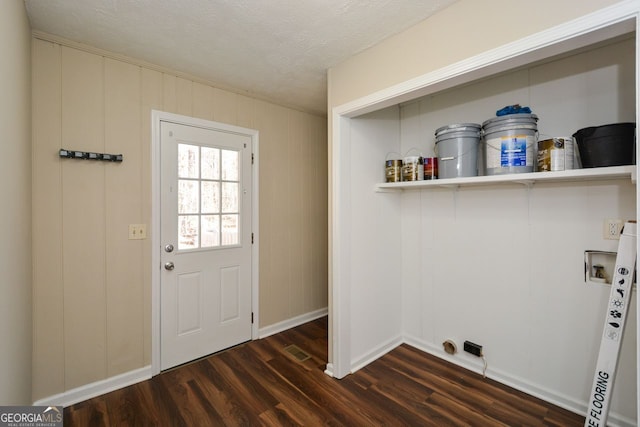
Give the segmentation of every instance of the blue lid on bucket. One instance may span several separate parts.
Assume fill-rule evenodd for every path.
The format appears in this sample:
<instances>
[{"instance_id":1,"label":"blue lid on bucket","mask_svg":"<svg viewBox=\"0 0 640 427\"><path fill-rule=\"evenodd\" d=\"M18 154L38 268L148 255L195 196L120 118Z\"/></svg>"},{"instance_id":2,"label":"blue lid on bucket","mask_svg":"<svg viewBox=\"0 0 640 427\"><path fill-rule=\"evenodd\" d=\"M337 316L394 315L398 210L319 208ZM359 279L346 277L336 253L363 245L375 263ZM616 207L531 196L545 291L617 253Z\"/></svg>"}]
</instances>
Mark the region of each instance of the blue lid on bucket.
<instances>
[{"instance_id":1,"label":"blue lid on bucket","mask_svg":"<svg viewBox=\"0 0 640 427\"><path fill-rule=\"evenodd\" d=\"M523 107L519 105L521 104L516 104L514 105L510 105L503 108L497 111L496 112L496 116L502 116L514 114L529 114L532 112L530 108L531 107Z\"/></svg>"}]
</instances>

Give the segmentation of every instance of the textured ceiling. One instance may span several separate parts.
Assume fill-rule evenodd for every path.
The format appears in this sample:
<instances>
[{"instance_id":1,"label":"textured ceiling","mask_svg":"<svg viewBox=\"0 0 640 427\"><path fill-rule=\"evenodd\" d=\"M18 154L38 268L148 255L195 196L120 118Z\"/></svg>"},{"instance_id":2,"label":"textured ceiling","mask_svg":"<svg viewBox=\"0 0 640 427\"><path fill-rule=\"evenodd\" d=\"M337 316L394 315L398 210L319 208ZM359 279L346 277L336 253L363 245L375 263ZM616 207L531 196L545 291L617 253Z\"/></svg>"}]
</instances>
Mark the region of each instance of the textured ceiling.
<instances>
[{"instance_id":1,"label":"textured ceiling","mask_svg":"<svg viewBox=\"0 0 640 427\"><path fill-rule=\"evenodd\" d=\"M390 36L406 29L457 0L25 0L26 8L33 29L193 75L200 78L285 105L313 112L326 112L326 70Z\"/></svg>"}]
</instances>

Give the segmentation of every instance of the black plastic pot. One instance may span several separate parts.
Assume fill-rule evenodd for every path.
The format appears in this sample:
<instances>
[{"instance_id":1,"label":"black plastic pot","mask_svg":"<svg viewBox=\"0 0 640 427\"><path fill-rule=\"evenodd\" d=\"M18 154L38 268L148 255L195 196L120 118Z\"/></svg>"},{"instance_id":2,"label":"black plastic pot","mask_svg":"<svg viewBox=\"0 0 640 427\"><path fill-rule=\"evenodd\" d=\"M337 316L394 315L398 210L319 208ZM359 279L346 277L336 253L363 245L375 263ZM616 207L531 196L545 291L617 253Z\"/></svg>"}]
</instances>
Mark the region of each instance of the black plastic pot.
<instances>
[{"instance_id":1,"label":"black plastic pot","mask_svg":"<svg viewBox=\"0 0 640 427\"><path fill-rule=\"evenodd\" d=\"M573 136L576 140L583 168L630 165L635 164L635 123L619 123L615 124L584 128L577 131Z\"/></svg>"}]
</instances>

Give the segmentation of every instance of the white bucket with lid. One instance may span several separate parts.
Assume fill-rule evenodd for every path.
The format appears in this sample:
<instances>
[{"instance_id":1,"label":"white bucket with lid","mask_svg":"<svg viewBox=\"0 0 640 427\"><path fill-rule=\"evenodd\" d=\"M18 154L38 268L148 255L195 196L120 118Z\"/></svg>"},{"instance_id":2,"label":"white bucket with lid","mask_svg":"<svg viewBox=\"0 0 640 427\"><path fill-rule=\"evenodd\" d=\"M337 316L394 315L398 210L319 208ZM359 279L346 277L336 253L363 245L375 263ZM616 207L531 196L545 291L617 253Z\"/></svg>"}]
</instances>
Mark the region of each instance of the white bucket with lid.
<instances>
[{"instance_id":1,"label":"white bucket with lid","mask_svg":"<svg viewBox=\"0 0 640 427\"><path fill-rule=\"evenodd\" d=\"M534 114L511 114L493 118L484 122L482 126L485 154L485 173L488 175L533 172L536 160L536 148L538 132L537 127L538 117Z\"/></svg>"},{"instance_id":2,"label":"white bucket with lid","mask_svg":"<svg viewBox=\"0 0 640 427\"><path fill-rule=\"evenodd\" d=\"M435 133L436 139L436 146L435 150L438 157L438 177L441 179L463 177L477 176L477 161L478 145L480 141L480 133L481 125L473 123L462 123L444 126L437 129Z\"/></svg>"}]
</instances>

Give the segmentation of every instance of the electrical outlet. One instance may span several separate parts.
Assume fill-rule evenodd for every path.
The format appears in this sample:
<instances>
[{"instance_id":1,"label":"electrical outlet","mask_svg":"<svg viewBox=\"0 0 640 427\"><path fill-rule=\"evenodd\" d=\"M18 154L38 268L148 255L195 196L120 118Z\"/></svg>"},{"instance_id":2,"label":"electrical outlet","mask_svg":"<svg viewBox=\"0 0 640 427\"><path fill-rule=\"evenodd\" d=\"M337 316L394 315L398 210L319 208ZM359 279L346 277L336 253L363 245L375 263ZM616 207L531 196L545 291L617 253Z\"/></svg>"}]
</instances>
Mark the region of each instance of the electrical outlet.
<instances>
[{"instance_id":1,"label":"electrical outlet","mask_svg":"<svg viewBox=\"0 0 640 427\"><path fill-rule=\"evenodd\" d=\"M610 240L619 240L622 229L624 225L624 221L620 219L605 219L603 227L603 238Z\"/></svg>"},{"instance_id":2,"label":"electrical outlet","mask_svg":"<svg viewBox=\"0 0 640 427\"><path fill-rule=\"evenodd\" d=\"M128 236L129 240L139 240L146 239L147 236L146 231L146 224L130 224L129 227L129 232Z\"/></svg>"},{"instance_id":3,"label":"electrical outlet","mask_svg":"<svg viewBox=\"0 0 640 427\"><path fill-rule=\"evenodd\" d=\"M482 346L478 344L469 341L465 341L464 344L464 351L474 355L478 357L482 357L483 355L482 350Z\"/></svg>"}]
</instances>

